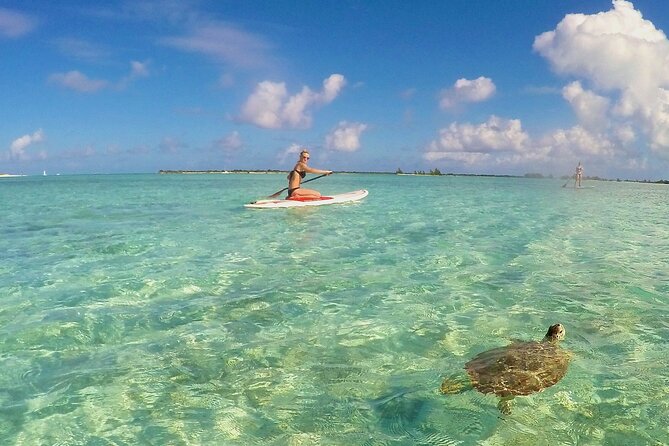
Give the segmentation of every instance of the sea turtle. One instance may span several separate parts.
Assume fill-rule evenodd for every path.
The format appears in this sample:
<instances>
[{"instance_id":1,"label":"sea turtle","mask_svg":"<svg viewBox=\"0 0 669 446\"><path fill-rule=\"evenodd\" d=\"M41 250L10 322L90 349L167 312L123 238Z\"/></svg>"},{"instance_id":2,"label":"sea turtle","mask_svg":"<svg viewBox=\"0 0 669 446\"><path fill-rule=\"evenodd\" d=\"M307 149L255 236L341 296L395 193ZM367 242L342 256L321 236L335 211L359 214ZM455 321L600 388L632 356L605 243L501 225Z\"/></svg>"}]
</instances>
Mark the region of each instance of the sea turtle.
<instances>
[{"instance_id":1,"label":"sea turtle","mask_svg":"<svg viewBox=\"0 0 669 446\"><path fill-rule=\"evenodd\" d=\"M571 354L559 347L558 342L565 337L565 329L563 325L558 323L550 326L542 341L517 341L505 347L497 348L480 353L465 365L472 386L484 394L492 393L502 398L497 406L503 414L509 414L511 410L511 400L517 395L527 395L538 392L557 383L566 374ZM446 394L458 393L466 389L466 380L455 380L447 378L441 385L441 393Z\"/></svg>"}]
</instances>

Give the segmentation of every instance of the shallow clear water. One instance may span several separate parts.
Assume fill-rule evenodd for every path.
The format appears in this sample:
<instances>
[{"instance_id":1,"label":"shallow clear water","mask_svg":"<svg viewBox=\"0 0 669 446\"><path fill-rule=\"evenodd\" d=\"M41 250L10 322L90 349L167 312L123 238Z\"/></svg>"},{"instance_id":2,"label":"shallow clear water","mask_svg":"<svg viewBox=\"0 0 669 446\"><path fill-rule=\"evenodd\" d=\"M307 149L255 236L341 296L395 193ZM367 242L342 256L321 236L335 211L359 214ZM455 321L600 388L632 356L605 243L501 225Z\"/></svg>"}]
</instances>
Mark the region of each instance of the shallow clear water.
<instances>
[{"instance_id":1,"label":"shallow clear water","mask_svg":"<svg viewBox=\"0 0 669 446\"><path fill-rule=\"evenodd\" d=\"M366 188L371 194L361 203L290 210L246 210L241 205L286 186L281 175L128 175L7 178L0 181L0 444L31 445L252 445L509 445L640 445L669 443L669 321L669 186L632 183L588 182L594 188L575 190L557 180L338 174L310 184L328 194ZM568 332L562 346L574 355L566 378L544 392L515 399L511 416L498 412L496 397L471 391L449 396L438 393L442 379L464 373L463 364L479 352L520 339L539 339L553 322L563 322Z\"/></svg>"}]
</instances>

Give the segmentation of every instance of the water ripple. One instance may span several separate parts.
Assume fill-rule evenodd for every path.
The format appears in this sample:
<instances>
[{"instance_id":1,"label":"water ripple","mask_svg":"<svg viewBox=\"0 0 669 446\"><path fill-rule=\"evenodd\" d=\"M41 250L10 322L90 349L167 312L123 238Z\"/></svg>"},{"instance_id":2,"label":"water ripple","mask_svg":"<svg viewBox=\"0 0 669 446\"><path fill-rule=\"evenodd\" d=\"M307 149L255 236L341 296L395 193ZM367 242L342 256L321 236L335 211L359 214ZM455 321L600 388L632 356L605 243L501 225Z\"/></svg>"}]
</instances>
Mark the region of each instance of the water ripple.
<instances>
[{"instance_id":1,"label":"water ripple","mask_svg":"<svg viewBox=\"0 0 669 446\"><path fill-rule=\"evenodd\" d=\"M19 181L4 201L0 270L0 443L22 445L45 444L211 444L523 445L550 444L669 444L669 362L666 355L669 278L666 187L637 184L599 183L585 194L562 190L555 180L462 177L410 178L387 175L342 175L328 179L333 189L368 188L371 194L361 205L292 212L249 213L239 206L245 196L276 190L276 176L134 176L48 177L41 182ZM564 380L542 393L516 399L511 416L500 415L496 398L472 390L456 395L439 394L442 377L464 373L464 363L478 353L520 339L540 339L550 323L562 322L568 330L563 344L574 356Z\"/></svg>"}]
</instances>

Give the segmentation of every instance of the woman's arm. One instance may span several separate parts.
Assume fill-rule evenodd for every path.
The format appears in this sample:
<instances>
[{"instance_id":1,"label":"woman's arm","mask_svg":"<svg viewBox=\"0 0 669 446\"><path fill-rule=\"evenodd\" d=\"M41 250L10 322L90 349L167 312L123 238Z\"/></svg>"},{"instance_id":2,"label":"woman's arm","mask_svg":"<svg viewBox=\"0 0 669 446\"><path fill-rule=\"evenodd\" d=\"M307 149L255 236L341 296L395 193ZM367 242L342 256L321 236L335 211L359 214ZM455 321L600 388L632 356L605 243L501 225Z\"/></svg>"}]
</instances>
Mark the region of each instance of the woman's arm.
<instances>
[{"instance_id":1,"label":"woman's arm","mask_svg":"<svg viewBox=\"0 0 669 446\"><path fill-rule=\"evenodd\" d=\"M306 165L302 164L302 168L304 172L315 174L325 174L329 175L329 174L333 173L333 171L327 170L323 170L312 168Z\"/></svg>"}]
</instances>

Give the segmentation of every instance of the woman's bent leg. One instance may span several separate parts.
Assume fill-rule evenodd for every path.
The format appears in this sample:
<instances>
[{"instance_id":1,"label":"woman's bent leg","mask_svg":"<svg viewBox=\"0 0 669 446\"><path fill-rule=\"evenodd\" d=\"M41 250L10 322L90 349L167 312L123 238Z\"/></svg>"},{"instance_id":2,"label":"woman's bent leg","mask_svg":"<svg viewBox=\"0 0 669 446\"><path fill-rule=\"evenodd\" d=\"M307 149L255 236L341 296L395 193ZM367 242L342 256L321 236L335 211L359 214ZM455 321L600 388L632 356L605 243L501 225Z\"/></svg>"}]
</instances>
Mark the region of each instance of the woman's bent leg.
<instances>
[{"instance_id":1,"label":"woman's bent leg","mask_svg":"<svg viewBox=\"0 0 669 446\"><path fill-rule=\"evenodd\" d=\"M321 196L320 192L314 190L308 189L300 188L296 190L295 190L291 196L291 198L320 198Z\"/></svg>"}]
</instances>

